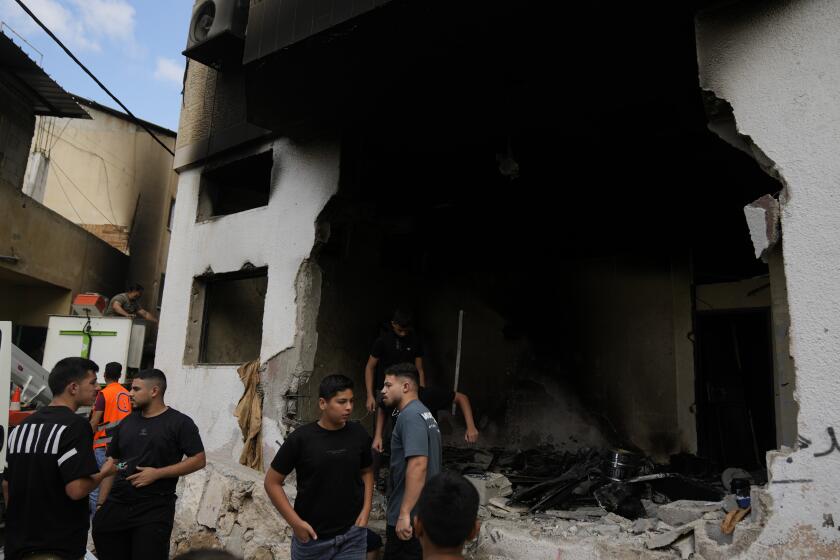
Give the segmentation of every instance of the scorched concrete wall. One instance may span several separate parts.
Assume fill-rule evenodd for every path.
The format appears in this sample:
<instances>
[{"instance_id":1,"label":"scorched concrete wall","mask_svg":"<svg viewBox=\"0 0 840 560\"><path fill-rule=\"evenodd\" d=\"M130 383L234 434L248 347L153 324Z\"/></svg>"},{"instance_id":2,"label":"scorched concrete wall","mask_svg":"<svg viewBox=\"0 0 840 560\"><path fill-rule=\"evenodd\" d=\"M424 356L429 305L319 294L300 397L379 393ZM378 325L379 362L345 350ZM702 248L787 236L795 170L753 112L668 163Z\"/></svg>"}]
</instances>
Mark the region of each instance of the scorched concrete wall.
<instances>
[{"instance_id":1,"label":"scorched concrete wall","mask_svg":"<svg viewBox=\"0 0 840 560\"><path fill-rule=\"evenodd\" d=\"M169 377L168 403L195 419L208 451L216 451L236 462L241 448L241 436L233 411L243 391L235 365L183 365L193 279L208 272L221 273L238 271L247 265L268 268L268 284L265 301L260 362L279 363L274 357L301 344L298 322L298 306L308 302L307 297L298 295L301 270L308 274L311 267L305 265L315 242L317 216L338 187L339 161L338 142L320 141L300 146L279 139L241 153L239 157L273 149L272 191L268 206L196 223L201 166L181 172L178 186L179 200L176 210L155 362ZM263 428L268 461L283 434L279 423L284 403L273 386L279 376L291 376L291 371L264 371L263 381L266 391Z\"/></svg>"},{"instance_id":2,"label":"scorched concrete wall","mask_svg":"<svg viewBox=\"0 0 840 560\"><path fill-rule=\"evenodd\" d=\"M840 494L836 491L840 478L840 452L834 431L840 426L840 375L840 283L836 280L840 259L840 190L840 158L837 153L840 142L840 3L832 0L813 0L788 2L744 3L697 15L697 46L701 86L732 105L739 132L753 142L774 164L786 187L782 197L783 254L790 309L791 353L795 366L799 411L797 449L771 456L769 491L773 499L773 512L750 558L837 558L840 553Z\"/></svg>"}]
</instances>

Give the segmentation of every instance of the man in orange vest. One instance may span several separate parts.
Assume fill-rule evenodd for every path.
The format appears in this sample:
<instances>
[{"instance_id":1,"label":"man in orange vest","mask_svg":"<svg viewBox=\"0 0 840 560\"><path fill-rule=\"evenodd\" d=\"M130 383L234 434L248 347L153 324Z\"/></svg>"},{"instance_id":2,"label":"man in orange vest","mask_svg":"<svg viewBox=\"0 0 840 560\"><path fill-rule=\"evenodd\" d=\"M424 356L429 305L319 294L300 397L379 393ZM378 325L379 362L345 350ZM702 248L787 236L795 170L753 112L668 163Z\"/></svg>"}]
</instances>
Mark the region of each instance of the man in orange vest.
<instances>
[{"instance_id":1,"label":"man in orange vest","mask_svg":"<svg viewBox=\"0 0 840 560\"><path fill-rule=\"evenodd\" d=\"M99 467L105 462L107 445L111 441L112 433L122 420L132 412L132 407L129 393L119 382L122 372L121 363L111 362L105 366L104 376L106 381L106 387L100 391L96 399L90 421L94 434L94 453ZM91 516L95 513L99 492L98 486L89 496Z\"/></svg>"}]
</instances>

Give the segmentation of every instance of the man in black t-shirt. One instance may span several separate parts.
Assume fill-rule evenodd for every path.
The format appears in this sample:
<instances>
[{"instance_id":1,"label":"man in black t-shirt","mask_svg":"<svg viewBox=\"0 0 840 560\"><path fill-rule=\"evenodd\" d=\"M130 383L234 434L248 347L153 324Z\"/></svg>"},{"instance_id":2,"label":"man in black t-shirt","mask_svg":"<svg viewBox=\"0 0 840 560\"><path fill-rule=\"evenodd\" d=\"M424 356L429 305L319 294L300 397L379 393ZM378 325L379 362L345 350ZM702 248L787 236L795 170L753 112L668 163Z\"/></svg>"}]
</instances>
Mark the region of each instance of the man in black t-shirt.
<instances>
[{"instance_id":1,"label":"man in black t-shirt","mask_svg":"<svg viewBox=\"0 0 840 560\"><path fill-rule=\"evenodd\" d=\"M319 421L302 426L289 435L277 453L265 478L265 489L272 502L293 530L291 560L364 560L367 547L367 524L372 505L373 486L372 461L369 435L359 423L349 421L353 408L353 381L342 375L329 375L321 383L319 389L319 405L322 412ZM284 490L285 479L293 470L297 476L297 495L293 509Z\"/></svg>"},{"instance_id":2,"label":"man in black t-shirt","mask_svg":"<svg viewBox=\"0 0 840 560\"><path fill-rule=\"evenodd\" d=\"M410 363L415 365L419 374L421 386L425 386L425 373L423 365L423 359L424 351L422 341L413 328L413 319L410 313L398 309L394 314L387 331L380 335L374 343L365 368L365 379L367 394L366 407L369 412L375 412L378 394L382 387L384 380L386 368L399 363Z\"/></svg>"},{"instance_id":3,"label":"man in black t-shirt","mask_svg":"<svg viewBox=\"0 0 840 560\"><path fill-rule=\"evenodd\" d=\"M73 357L60 360L50 373L48 383L54 397L49 406L40 409L9 433L7 463L4 473L3 489L6 506L5 559L12 560L38 555L65 558L82 558L85 554L89 521L87 496L105 478L115 472L113 461L106 461L99 469L93 451L93 432L85 418L75 413L79 406L92 406L98 387L96 379L97 364L85 358Z\"/></svg>"},{"instance_id":4,"label":"man in black t-shirt","mask_svg":"<svg viewBox=\"0 0 840 560\"><path fill-rule=\"evenodd\" d=\"M138 373L133 380L130 391L134 412L121 421L108 445L107 456L118 462L118 473L103 484L93 522L93 537L99 560L165 560L169 558L169 543L174 520L176 496L175 491L178 478L204 468L206 461L203 445L196 425L189 417L165 405L166 377L159 369L147 369Z\"/></svg>"}]
</instances>

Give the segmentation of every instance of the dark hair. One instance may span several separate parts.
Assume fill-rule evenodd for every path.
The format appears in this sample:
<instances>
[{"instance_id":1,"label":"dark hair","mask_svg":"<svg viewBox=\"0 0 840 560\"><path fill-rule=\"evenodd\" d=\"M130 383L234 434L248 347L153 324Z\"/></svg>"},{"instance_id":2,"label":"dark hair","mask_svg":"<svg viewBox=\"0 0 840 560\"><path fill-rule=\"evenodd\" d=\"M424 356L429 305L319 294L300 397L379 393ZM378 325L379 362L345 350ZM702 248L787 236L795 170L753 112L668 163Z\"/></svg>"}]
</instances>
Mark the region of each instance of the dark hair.
<instances>
[{"instance_id":1,"label":"dark hair","mask_svg":"<svg viewBox=\"0 0 840 560\"><path fill-rule=\"evenodd\" d=\"M99 368L96 363L86 358L78 357L67 357L56 363L49 375L48 384L53 396L58 396L65 392L68 385L75 382L80 383L86 378L89 371L98 372Z\"/></svg>"},{"instance_id":2,"label":"dark hair","mask_svg":"<svg viewBox=\"0 0 840 560\"><path fill-rule=\"evenodd\" d=\"M128 286L127 290L128 292L137 291L143 292L144 288L141 284L137 283L133 283Z\"/></svg>"},{"instance_id":3,"label":"dark hair","mask_svg":"<svg viewBox=\"0 0 840 560\"><path fill-rule=\"evenodd\" d=\"M419 374L417 369L413 364L405 362L392 365L387 367L385 371L385 375L391 375L402 378L411 380L418 388L420 384Z\"/></svg>"},{"instance_id":4,"label":"dark hair","mask_svg":"<svg viewBox=\"0 0 840 560\"><path fill-rule=\"evenodd\" d=\"M412 313L403 309L397 309L394 313L392 320L392 322L404 328L410 328L413 324L413 318Z\"/></svg>"},{"instance_id":5,"label":"dark hair","mask_svg":"<svg viewBox=\"0 0 840 560\"><path fill-rule=\"evenodd\" d=\"M332 398L339 392L354 388L354 382L348 377L341 374L333 374L327 376L320 382L319 389L319 397L328 400Z\"/></svg>"},{"instance_id":6,"label":"dark hair","mask_svg":"<svg viewBox=\"0 0 840 560\"><path fill-rule=\"evenodd\" d=\"M134 379L139 379L152 382L159 386L161 394L166 393L167 383L165 374L160 369L146 369L138 372L134 377Z\"/></svg>"},{"instance_id":7,"label":"dark hair","mask_svg":"<svg viewBox=\"0 0 840 560\"><path fill-rule=\"evenodd\" d=\"M225 550L221 549L216 549L204 548L202 549L193 549L177 556L174 560L239 560L239 558Z\"/></svg>"},{"instance_id":8,"label":"dark hair","mask_svg":"<svg viewBox=\"0 0 840 560\"><path fill-rule=\"evenodd\" d=\"M119 380L122 372L122 365L118 362L110 362L105 365L104 375L105 379L114 381Z\"/></svg>"},{"instance_id":9,"label":"dark hair","mask_svg":"<svg viewBox=\"0 0 840 560\"><path fill-rule=\"evenodd\" d=\"M456 473L446 471L436 475L426 482L416 505L416 515L421 521L430 541L438 547L451 548L462 546L475 526L479 504L479 496L475 487L462 476ZM447 512L443 516L440 512Z\"/></svg>"}]
</instances>

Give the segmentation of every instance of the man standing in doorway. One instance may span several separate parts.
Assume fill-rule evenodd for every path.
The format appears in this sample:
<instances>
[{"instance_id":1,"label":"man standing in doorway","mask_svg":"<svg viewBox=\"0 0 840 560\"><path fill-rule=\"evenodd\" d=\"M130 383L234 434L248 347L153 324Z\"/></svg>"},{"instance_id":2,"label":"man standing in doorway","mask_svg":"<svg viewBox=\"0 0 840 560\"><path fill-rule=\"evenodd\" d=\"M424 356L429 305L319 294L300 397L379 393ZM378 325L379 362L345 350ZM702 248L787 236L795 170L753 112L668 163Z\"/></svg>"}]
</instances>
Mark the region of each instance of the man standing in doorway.
<instances>
[{"instance_id":1,"label":"man standing in doorway","mask_svg":"<svg viewBox=\"0 0 840 560\"><path fill-rule=\"evenodd\" d=\"M113 461L107 461L98 468L92 447L92 432L84 418L76 414L78 407L92 405L98 387L96 380L97 364L85 358L72 357L60 360L50 373L48 383L54 397L49 406L39 409L10 433L7 451L7 465L4 472L3 491L6 507L5 558L12 560L24 558L82 558L85 554L89 521L87 496L104 479L115 472Z\"/></svg>"},{"instance_id":2,"label":"man standing in doorway","mask_svg":"<svg viewBox=\"0 0 840 560\"><path fill-rule=\"evenodd\" d=\"M425 373L423 363L423 357L424 353L422 341L414 330L412 314L398 309L394 314L387 331L380 335L375 341L367 362L365 370L365 380L367 392L366 408L370 412L375 412L377 403L376 392L381 390L385 370L392 365L404 363L414 364L419 374L420 386L425 386Z\"/></svg>"},{"instance_id":3,"label":"man standing in doorway","mask_svg":"<svg viewBox=\"0 0 840 560\"><path fill-rule=\"evenodd\" d=\"M112 297L105 312L105 316L122 316L132 318L139 316L144 319L151 322L158 323L157 318L141 307L140 300L144 291L143 285L138 284L134 284L128 287L126 292L118 294Z\"/></svg>"},{"instance_id":4,"label":"man standing in doorway","mask_svg":"<svg viewBox=\"0 0 840 560\"><path fill-rule=\"evenodd\" d=\"M391 489L388 499L386 521L386 542L384 554L385 560L420 560L422 556L421 546L413 531L412 522L417 501L427 480L438 473L441 468L441 436L437 423L429 410L418 400L419 376L414 364L407 363L391 366L386 370L382 394L384 405L400 410L391 438L391 454L390 467Z\"/></svg>"},{"instance_id":5,"label":"man standing in doorway","mask_svg":"<svg viewBox=\"0 0 840 560\"><path fill-rule=\"evenodd\" d=\"M97 464L101 467L106 459L106 449L112 438L114 431L121 421L132 412L132 408L130 394L119 382L122 372L122 365L117 362L111 362L106 365L104 375L106 386L97 395L90 421L91 426L94 432L94 441L93 446ZM95 513L99 492L98 487L89 496L91 516Z\"/></svg>"},{"instance_id":6,"label":"man standing in doorway","mask_svg":"<svg viewBox=\"0 0 840 560\"><path fill-rule=\"evenodd\" d=\"M119 469L115 477L109 478L101 489L93 524L93 537L99 560L165 560L169 558L170 538L174 520L176 496L175 491L178 478L202 469L206 463L203 445L197 428L192 419L165 404L166 376L158 368L139 371L133 380L130 393L135 412L122 420L115 430L106 455L118 462Z\"/></svg>"},{"instance_id":7,"label":"man standing in doorway","mask_svg":"<svg viewBox=\"0 0 840 560\"><path fill-rule=\"evenodd\" d=\"M294 534L291 550L291 560L365 560L367 545L367 524L372 505L373 487L372 460L368 433L359 423L349 421L353 408L353 381L343 375L329 375L319 385L319 406L322 414L318 421L302 426L290 434L277 453L265 478L265 489L272 502L293 530ZM286 478L294 469L297 475L297 496L293 509L283 487Z\"/></svg>"}]
</instances>

